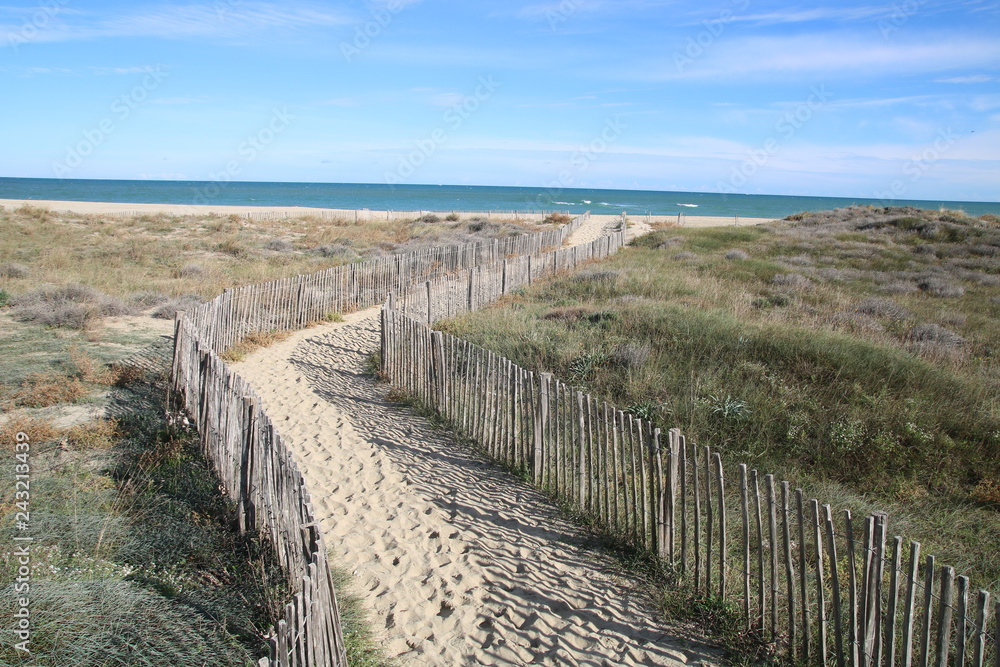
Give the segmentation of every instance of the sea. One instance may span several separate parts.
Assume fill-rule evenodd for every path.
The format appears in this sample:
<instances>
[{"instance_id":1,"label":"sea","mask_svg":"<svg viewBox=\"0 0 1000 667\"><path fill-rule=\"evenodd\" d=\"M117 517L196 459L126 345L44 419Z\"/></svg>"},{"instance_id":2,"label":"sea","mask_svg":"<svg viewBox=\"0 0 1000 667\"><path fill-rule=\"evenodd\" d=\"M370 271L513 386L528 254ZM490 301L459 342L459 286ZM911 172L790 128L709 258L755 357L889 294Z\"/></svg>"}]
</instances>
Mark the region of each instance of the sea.
<instances>
[{"instance_id":1,"label":"sea","mask_svg":"<svg viewBox=\"0 0 1000 667\"><path fill-rule=\"evenodd\" d=\"M666 191L490 186L267 182L239 182L14 178L0 177L0 199L24 199L166 204L303 207L408 211L555 211L571 213L617 214L666 216L681 213L693 216L730 216L780 218L802 211L819 211L855 205L906 205L920 208L960 210L970 215L1000 214L1000 203L933 200L884 200L856 198Z\"/></svg>"}]
</instances>

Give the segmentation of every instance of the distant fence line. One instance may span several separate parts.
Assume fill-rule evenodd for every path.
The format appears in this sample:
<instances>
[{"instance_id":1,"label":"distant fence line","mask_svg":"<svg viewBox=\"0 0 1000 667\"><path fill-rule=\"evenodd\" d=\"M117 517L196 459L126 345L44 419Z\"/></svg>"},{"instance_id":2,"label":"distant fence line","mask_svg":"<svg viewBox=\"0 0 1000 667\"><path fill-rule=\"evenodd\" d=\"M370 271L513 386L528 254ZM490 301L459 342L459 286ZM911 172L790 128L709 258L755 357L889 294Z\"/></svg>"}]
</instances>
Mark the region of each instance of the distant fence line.
<instances>
[{"instance_id":1,"label":"distant fence line","mask_svg":"<svg viewBox=\"0 0 1000 667\"><path fill-rule=\"evenodd\" d=\"M991 617L990 592L971 590L969 579L921 554L921 544L911 541L906 555L902 537L889 538L887 514L875 513L859 522L847 511L839 512L783 482L741 464L727 474L720 453L689 443L677 428L666 432L545 374L535 374L489 351L429 327L435 320L481 307L541 274L531 271L535 265L569 267L572 251L594 259L614 253L622 242L615 233L581 248L555 250L550 258L524 257L468 270L419 285L402 296L391 296L382 310L382 368L389 381L444 417L457 432L477 442L495 460L531 478L536 486L571 504L605 532L659 557L700 593L739 604L749 631L800 663L860 667L980 667L989 663L1000 667L1000 602Z\"/></svg>"},{"instance_id":2,"label":"distant fence line","mask_svg":"<svg viewBox=\"0 0 1000 667\"><path fill-rule=\"evenodd\" d=\"M269 657L258 661L262 667L310 667L347 665L338 606L321 531L301 472L253 388L218 356L253 331L285 331L300 328L332 311L356 310L381 303L396 290L408 291L417 282L442 279L446 274L526 253L537 254L558 246L588 218L585 214L559 229L478 243L411 252L338 267L312 274L229 290L214 299L176 317L172 377L173 397L196 423L206 457L237 507L241 529L261 531L274 544L294 595L269 640Z\"/></svg>"}]
</instances>

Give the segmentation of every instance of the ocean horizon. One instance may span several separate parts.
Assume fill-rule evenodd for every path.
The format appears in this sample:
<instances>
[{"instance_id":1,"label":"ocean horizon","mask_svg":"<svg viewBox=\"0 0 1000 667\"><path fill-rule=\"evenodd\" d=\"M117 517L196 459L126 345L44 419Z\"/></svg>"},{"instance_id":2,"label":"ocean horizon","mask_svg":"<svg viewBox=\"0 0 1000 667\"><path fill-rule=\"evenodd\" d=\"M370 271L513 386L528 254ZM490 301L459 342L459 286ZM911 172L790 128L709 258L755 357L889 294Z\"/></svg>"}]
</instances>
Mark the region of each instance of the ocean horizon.
<instances>
[{"instance_id":1,"label":"ocean horizon","mask_svg":"<svg viewBox=\"0 0 1000 667\"><path fill-rule=\"evenodd\" d=\"M982 202L859 198L665 191L499 186L358 184L343 183L246 182L61 179L0 177L0 199L25 199L187 205L310 207L319 208L413 211L557 211L571 213L617 214L665 216L681 213L694 216L730 216L780 218L802 211L818 211L855 205L914 206L919 208L960 210L970 215L1000 214L1000 202Z\"/></svg>"}]
</instances>

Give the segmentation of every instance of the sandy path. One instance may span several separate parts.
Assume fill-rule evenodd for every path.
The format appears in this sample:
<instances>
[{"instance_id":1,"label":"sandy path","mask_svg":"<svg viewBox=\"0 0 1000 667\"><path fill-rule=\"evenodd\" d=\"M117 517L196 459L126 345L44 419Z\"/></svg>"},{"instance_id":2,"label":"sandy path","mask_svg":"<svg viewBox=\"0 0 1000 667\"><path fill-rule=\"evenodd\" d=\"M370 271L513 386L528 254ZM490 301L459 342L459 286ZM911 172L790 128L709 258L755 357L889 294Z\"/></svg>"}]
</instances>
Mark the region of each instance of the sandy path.
<instances>
[{"instance_id":1,"label":"sandy path","mask_svg":"<svg viewBox=\"0 0 1000 667\"><path fill-rule=\"evenodd\" d=\"M357 591L367 603L381 646L402 665L675 665L718 661L716 652L663 626L638 582L623 576L611 555L602 552L586 533L564 519L539 493L456 444L447 432L433 429L409 408L385 400L386 385L379 386L364 371L369 354L379 346L378 308L347 316L346 322L298 332L283 342L256 352L233 368L253 383L274 421L301 463L334 563L353 572ZM594 222L577 231L574 242L598 232L604 223Z\"/></svg>"},{"instance_id":2,"label":"sandy path","mask_svg":"<svg viewBox=\"0 0 1000 667\"><path fill-rule=\"evenodd\" d=\"M378 387L363 371L368 354L379 345L377 309L349 316L347 323L300 332L287 341L258 352L234 368L254 383L271 415L302 464L327 541L337 564L352 571L388 653L405 665L673 665L715 660L710 650L675 636L656 620L650 601L637 589L638 584L616 577L615 560L599 551L584 532L563 519L540 494L455 444L446 432L435 430L408 408L384 400L385 386Z\"/></svg>"}]
</instances>

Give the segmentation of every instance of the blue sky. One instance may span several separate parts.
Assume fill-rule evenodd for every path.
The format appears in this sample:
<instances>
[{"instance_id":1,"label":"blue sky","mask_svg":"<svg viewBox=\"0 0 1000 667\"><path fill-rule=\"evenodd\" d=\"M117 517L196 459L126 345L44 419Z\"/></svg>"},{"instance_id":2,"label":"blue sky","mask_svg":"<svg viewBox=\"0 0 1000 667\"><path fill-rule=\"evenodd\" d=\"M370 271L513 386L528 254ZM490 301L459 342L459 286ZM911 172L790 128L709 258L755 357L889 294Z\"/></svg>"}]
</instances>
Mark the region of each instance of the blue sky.
<instances>
[{"instance_id":1,"label":"blue sky","mask_svg":"<svg viewBox=\"0 0 1000 667\"><path fill-rule=\"evenodd\" d=\"M40 3L0 0L0 73L4 122L0 131L0 176L510 185L1000 201L1000 4L983 0L904 0L789 4L759 0L563 0L554 2L395 0L332 2L221 0L199 3L44 0Z\"/></svg>"}]
</instances>

